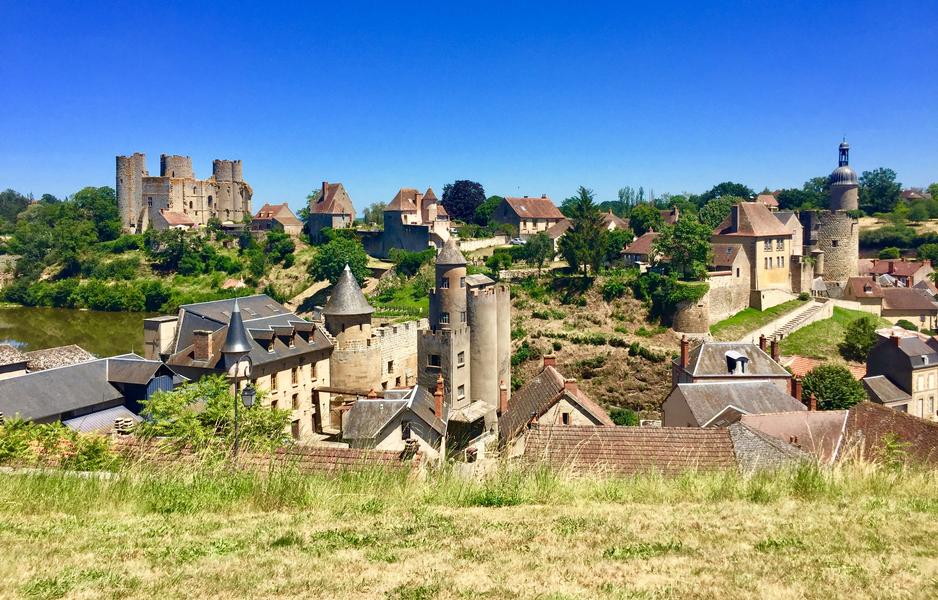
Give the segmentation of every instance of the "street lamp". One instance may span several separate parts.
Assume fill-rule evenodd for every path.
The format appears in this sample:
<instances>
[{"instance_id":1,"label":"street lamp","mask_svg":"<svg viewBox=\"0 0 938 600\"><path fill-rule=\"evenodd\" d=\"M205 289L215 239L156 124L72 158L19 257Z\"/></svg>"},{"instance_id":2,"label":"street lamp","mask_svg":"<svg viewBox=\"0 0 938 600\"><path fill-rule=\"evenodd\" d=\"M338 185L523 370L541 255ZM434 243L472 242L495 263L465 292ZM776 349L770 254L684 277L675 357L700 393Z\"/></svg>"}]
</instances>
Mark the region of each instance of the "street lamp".
<instances>
[{"instance_id":1,"label":"street lamp","mask_svg":"<svg viewBox=\"0 0 938 600\"><path fill-rule=\"evenodd\" d=\"M234 439L232 453L233 457L237 456L239 448L239 404L243 403L246 409L253 405L256 393L252 385L248 384L240 393L242 402L238 403L238 385L241 380L251 376L252 366L252 361L250 357L251 347L250 337L245 327L241 315L238 300L235 300L224 344L222 348L222 353L227 374L235 389L234 400Z\"/></svg>"}]
</instances>

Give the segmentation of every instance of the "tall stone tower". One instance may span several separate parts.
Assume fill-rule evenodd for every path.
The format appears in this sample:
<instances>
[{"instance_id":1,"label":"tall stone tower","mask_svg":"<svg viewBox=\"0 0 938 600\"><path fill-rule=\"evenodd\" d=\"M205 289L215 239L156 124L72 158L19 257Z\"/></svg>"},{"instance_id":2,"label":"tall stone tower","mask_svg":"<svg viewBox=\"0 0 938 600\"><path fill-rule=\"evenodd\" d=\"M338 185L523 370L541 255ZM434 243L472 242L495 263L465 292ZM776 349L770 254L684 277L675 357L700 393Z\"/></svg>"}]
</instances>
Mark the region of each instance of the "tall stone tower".
<instances>
[{"instance_id":1,"label":"tall stone tower","mask_svg":"<svg viewBox=\"0 0 938 600\"><path fill-rule=\"evenodd\" d=\"M381 381L381 355L380 348L372 339L372 314L375 310L369 304L350 269L346 266L323 309L326 329L337 340L330 360L330 385L335 388L364 393L372 389L380 389Z\"/></svg>"},{"instance_id":2,"label":"tall stone tower","mask_svg":"<svg viewBox=\"0 0 938 600\"><path fill-rule=\"evenodd\" d=\"M132 156L116 156L116 192L122 229L126 232L140 232L147 226L147 210L143 203L143 178L148 176L145 153L134 153Z\"/></svg>"},{"instance_id":3,"label":"tall stone tower","mask_svg":"<svg viewBox=\"0 0 938 600\"><path fill-rule=\"evenodd\" d=\"M504 283L496 283L485 275L478 274L467 276L467 298L468 320L470 331L470 371L472 400L486 403L490 413L498 409L500 384L504 383L510 391L511 380L510 299L510 287Z\"/></svg>"},{"instance_id":4,"label":"tall stone tower","mask_svg":"<svg viewBox=\"0 0 938 600\"><path fill-rule=\"evenodd\" d=\"M439 375L443 376L445 400L449 410L458 410L468 407L472 398L470 369L470 332L467 313L466 262L454 239L450 238L437 257L435 271L435 287L430 293L429 329L421 331L418 337L418 384L433 390Z\"/></svg>"}]
</instances>

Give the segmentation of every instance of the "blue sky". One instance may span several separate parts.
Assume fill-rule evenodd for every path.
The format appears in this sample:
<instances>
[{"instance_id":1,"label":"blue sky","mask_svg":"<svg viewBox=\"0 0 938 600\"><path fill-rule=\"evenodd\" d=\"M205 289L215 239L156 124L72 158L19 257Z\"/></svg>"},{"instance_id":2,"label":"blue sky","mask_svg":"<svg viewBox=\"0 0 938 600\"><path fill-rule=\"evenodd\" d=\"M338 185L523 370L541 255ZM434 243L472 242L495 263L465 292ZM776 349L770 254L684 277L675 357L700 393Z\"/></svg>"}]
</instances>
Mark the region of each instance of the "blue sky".
<instances>
[{"instance_id":1,"label":"blue sky","mask_svg":"<svg viewBox=\"0 0 938 600\"><path fill-rule=\"evenodd\" d=\"M241 158L258 206L267 200L301 206L306 194L324 179L344 182L358 207L391 199L399 187L435 188L464 177L482 182L488 194L549 194L558 202L583 184L596 190L599 200L613 199L618 188L629 185L661 192L701 191L730 178L759 189L795 186L836 166L836 146L846 134L856 170L891 166L905 185L926 185L938 179L938 2L871 2L621 3L566 2L506 3L293 3L61 3L0 0L0 22L5 24L0 59L0 188L64 195L87 185L114 185L114 155L145 151L151 175L158 173L159 153L191 155L197 175L210 176L212 158Z\"/></svg>"}]
</instances>

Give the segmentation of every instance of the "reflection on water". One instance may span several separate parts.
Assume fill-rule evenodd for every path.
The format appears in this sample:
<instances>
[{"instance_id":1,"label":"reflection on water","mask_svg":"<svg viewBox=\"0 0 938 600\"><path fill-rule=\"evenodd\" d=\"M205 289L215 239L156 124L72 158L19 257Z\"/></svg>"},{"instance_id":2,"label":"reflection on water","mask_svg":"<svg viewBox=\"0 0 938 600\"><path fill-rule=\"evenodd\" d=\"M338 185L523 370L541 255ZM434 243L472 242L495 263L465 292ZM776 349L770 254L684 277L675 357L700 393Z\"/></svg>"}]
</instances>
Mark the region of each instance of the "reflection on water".
<instances>
[{"instance_id":1,"label":"reflection on water","mask_svg":"<svg viewBox=\"0 0 938 600\"><path fill-rule=\"evenodd\" d=\"M69 309L13 307L0 309L0 342L11 344L25 351L76 343L97 356L107 356L134 351L143 355L143 319L153 315L147 313L101 312Z\"/></svg>"}]
</instances>

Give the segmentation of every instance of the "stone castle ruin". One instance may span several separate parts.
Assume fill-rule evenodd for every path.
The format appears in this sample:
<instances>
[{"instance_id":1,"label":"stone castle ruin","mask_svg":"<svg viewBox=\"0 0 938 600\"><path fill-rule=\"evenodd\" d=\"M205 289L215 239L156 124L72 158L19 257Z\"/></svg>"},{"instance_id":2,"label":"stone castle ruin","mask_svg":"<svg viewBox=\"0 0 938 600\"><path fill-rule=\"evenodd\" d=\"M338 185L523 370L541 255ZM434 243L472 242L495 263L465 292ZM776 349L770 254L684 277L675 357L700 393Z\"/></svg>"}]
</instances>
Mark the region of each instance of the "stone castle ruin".
<instances>
[{"instance_id":1,"label":"stone castle ruin","mask_svg":"<svg viewBox=\"0 0 938 600\"><path fill-rule=\"evenodd\" d=\"M191 157L163 154L160 158L160 176L150 176L146 166L146 157L142 152L133 155L116 157L116 190L123 231L127 233L141 233L147 229L187 228L207 225L210 218L216 218L223 223L238 223L247 215L251 215L252 188L243 178L241 160L213 160L213 175L207 179L197 179L193 171Z\"/></svg>"}]
</instances>

